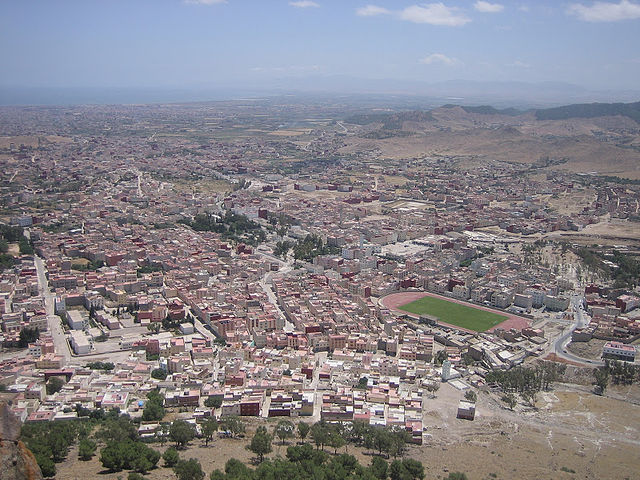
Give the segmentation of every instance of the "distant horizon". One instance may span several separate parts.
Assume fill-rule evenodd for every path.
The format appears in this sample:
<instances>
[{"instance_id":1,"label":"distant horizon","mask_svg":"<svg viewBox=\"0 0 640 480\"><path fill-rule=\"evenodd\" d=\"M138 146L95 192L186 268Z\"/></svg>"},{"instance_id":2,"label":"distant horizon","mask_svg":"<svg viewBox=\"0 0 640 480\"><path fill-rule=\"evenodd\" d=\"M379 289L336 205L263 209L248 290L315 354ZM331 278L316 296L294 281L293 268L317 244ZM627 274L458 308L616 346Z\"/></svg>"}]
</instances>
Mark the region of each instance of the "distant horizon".
<instances>
[{"instance_id":1,"label":"distant horizon","mask_svg":"<svg viewBox=\"0 0 640 480\"><path fill-rule=\"evenodd\" d=\"M552 81L536 82L502 81L468 81L459 79L419 85L415 82L396 81L396 89L389 88L394 84L394 80L384 80L349 78L347 82L330 81L325 88L314 77L305 85L303 81L289 87L273 85L253 86L207 86L203 85L173 86L0 86L0 106L26 106L123 105L175 103L193 103L227 101L238 101L244 97L256 99L286 96L303 97L349 97L358 98L393 97L439 104L467 102L471 105L487 104L492 106L529 108L580 103L632 103L640 100L640 90L591 90L578 85ZM330 80L341 79L333 76Z\"/></svg>"},{"instance_id":2,"label":"distant horizon","mask_svg":"<svg viewBox=\"0 0 640 480\"><path fill-rule=\"evenodd\" d=\"M309 1L275 0L267 2L256 0L58 0L33 0L0 2L0 41L5 47L0 53L0 88L6 90L29 89L203 89L274 90L349 93L396 93L431 94L418 86L457 82L526 82L536 85L546 82L574 85L591 92L625 92L640 89L640 52L640 0L570 0L566 3L549 0L506 2L499 0L429 0L425 3L394 0L321 0ZM561 101L559 97L536 92L523 100ZM522 95L506 95L517 100Z\"/></svg>"}]
</instances>

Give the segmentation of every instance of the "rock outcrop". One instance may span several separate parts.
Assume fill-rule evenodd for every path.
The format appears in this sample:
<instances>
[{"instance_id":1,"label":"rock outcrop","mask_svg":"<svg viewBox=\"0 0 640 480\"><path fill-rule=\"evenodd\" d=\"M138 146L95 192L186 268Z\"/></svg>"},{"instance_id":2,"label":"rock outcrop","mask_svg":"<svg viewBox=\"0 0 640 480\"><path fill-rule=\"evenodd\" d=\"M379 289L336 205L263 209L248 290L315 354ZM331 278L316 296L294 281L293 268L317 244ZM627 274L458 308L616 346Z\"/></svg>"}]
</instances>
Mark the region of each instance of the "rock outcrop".
<instances>
[{"instance_id":1,"label":"rock outcrop","mask_svg":"<svg viewBox=\"0 0 640 480\"><path fill-rule=\"evenodd\" d=\"M35 480L44 479L35 458L31 451L19 439L21 426L19 421L11 412L6 402L0 400L0 478L10 480Z\"/></svg>"}]
</instances>

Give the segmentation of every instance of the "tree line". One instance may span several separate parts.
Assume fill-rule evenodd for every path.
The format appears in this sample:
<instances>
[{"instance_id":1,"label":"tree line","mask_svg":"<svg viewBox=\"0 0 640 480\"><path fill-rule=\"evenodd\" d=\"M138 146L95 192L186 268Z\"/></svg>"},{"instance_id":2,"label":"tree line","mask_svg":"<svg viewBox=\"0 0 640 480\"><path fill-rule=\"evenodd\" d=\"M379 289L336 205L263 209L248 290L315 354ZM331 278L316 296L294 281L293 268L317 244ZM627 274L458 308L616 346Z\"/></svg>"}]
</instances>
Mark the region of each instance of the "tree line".
<instances>
[{"instance_id":1,"label":"tree line","mask_svg":"<svg viewBox=\"0 0 640 480\"><path fill-rule=\"evenodd\" d=\"M532 367L525 367L519 366L506 371L496 370L489 372L486 377L487 384L495 383L507 394L502 398L512 409L516 403L514 393L520 394L523 399L533 406L537 393L541 391L550 389L551 384L559 380L566 370L566 365L553 362L541 362Z\"/></svg>"},{"instance_id":2,"label":"tree line","mask_svg":"<svg viewBox=\"0 0 640 480\"><path fill-rule=\"evenodd\" d=\"M266 235L261 226L244 215L236 214L229 210L221 217L210 214L198 214L190 221L186 220L182 221L196 231L207 231L219 233L223 239L238 242L242 242L252 246L256 246L265 241Z\"/></svg>"},{"instance_id":3,"label":"tree line","mask_svg":"<svg viewBox=\"0 0 640 480\"><path fill-rule=\"evenodd\" d=\"M633 364L615 360L605 359L605 366L593 369L594 380L594 384L599 390L603 394L611 381L615 385L631 385L635 382L640 380L640 368Z\"/></svg>"}]
</instances>

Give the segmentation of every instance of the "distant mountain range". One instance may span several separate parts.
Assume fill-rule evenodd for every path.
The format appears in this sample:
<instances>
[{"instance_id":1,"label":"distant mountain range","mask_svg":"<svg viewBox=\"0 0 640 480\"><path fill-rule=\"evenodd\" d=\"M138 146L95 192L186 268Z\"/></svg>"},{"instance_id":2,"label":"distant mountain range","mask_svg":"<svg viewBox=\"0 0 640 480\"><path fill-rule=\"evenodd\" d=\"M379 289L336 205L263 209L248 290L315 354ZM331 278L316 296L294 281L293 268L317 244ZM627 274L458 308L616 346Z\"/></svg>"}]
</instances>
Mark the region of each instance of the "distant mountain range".
<instances>
[{"instance_id":1,"label":"distant mountain range","mask_svg":"<svg viewBox=\"0 0 640 480\"><path fill-rule=\"evenodd\" d=\"M533 112L536 120L564 120L574 118L593 118L609 116L625 116L640 124L640 102L633 103L603 103L575 104L542 109L519 110L514 108L498 109L488 105L474 106L462 106L447 104L439 108L445 109L459 108L471 114L517 116ZM344 120L349 123L363 125L379 122L383 124L383 128L389 130L401 129L404 121L424 122L435 120L431 110L427 111L412 111L388 113L365 113L354 115Z\"/></svg>"},{"instance_id":2,"label":"distant mountain range","mask_svg":"<svg viewBox=\"0 0 640 480\"><path fill-rule=\"evenodd\" d=\"M576 104L558 107L539 110L534 111L538 120L557 120L573 118L591 118L620 115L628 117L639 123L640 123L640 101L633 103L604 103Z\"/></svg>"}]
</instances>

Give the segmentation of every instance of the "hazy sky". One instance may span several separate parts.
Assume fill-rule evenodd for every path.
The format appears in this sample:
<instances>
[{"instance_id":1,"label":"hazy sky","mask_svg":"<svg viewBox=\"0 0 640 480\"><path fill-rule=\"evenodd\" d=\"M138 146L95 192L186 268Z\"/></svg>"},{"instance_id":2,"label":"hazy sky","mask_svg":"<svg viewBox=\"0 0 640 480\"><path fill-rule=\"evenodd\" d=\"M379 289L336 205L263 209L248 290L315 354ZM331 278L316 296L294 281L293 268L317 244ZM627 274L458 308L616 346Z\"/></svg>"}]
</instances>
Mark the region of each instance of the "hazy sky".
<instances>
[{"instance_id":1,"label":"hazy sky","mask_svg":"<svg viewBox=\"0 0 640 480\"><path fill-rule=\"evenodd\" d=\"M1 0L0 5L0 86L151 86L166 87L262 85L279 78L336 75L356 77L436 82L451 79L483 80L564 81L592 88L617 88L640 89L640 0L575 1L551 0L448 1L419 3L397 0L67 0Z\"/></svg>"}]
</instances>

